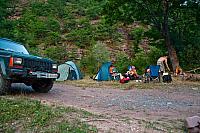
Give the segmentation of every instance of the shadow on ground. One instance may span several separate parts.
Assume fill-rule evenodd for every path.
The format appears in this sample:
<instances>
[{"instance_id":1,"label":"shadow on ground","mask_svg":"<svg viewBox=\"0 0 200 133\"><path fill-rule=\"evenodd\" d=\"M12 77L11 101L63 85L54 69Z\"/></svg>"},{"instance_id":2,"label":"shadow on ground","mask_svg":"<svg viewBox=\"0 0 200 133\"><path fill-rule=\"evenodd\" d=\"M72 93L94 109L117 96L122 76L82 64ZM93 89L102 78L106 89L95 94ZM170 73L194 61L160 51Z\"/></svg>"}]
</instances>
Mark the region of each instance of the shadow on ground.
<instances>
[{"instance_id":1,"label":"shadow on ground","mask_svg":"<svg viewBox=\"0 0 200 133\"><path fill-rule=\"evenodd\" d=\"M29 94L36 93L31 87L24 85L26 84L18 83L13 83L11 87L10 95L11 94L12 95L25 94Z\"/></svg>"}]
</instances>

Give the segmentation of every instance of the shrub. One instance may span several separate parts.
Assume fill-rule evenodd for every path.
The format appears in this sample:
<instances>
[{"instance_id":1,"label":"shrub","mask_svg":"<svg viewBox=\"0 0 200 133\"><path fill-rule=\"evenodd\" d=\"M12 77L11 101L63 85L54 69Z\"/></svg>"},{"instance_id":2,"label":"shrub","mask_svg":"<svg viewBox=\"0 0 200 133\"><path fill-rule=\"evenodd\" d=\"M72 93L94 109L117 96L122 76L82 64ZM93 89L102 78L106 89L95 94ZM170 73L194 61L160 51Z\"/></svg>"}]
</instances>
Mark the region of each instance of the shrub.
<instances>
[{"instance_id":1,"label":"shrub","mask_svg":"<svg viewBox=\"0 0 200 133\"><path fill-rule=\"evenodd\" d=\"M65 48L62 47L64 46L52 46L46 49L45 50L44 52L45 56L46 56L56 61L58 62L56 63L63 63L67 58L67 52Z\"/></svg>"},{"instance_id":2,"label":"shrub","mask_svg":"<svg viewBox=\"0 0 200 133\"><path fill-rule=\"evenodd\" d=\"M161 50L156 48L157 47L151 46L149 51L147 51L149 52L145 54L144 51L141 51L135 55L135 57L132 62L132 64L136 66L138 74L143 74L146 67L147 66L152 65L156 65L157 61L157 59L161 56L163 56L163 54Z\"/></svg>"},{"instance_id":3,"label":"shrub","mask_svg":"<svg viewBox=\"0 0 200 133\"><path fill-rule=\"evenodd\" d=\"M99 68L102 64L103 63L109 61L110 54L106 47L107 46L103 43L98 41L99 42L95 42L97 43L89 49L88 55L84 57L81 61L81 68L84 69L85 72L89 74L93 74L97 73L97 72Z\"/></svg>"},{"instance_id":4,"label":"shrub","mask_svg":"<svg viewBox=\"0 0 200 133\"><path fill-rule=\"evenodd\" d=\"M127 54L126 54L122 52L121 52L119 53L118 53L116 57L116 61L114 65L116 66L117 70L121 73L125 73L126 72L129 65L131 65L131 59L128 58Z\"/></svg>"},{"instance_id":5,"label":"shrub","mask_svg":"<svg viewBox=\"0 0 200 133\"><path fill-rule=\"evenodd\" d=\"M134 40L133 43L133 50L134 54L138 53L140 50L139 46L140 42L144 36L144 33L145 31L143 27L137 27L139 28L135 28L130 32L132 33L130 33Z\"/></svg>"},{"instance_id":6,"label":"shrub","mask_svg":"<svg viewBox=\"0 0 200 133\"><path fill-rule=\"evenodd\" d=\"M191 45L185 46L184 51L180 52L180 62L182 67L186 70L191 70L199 67L200 62L199 58L200 50L199 52L200 46L200 45L196 44L198 45L193 45L195 44Z\"/></svg>"}]
</instances>

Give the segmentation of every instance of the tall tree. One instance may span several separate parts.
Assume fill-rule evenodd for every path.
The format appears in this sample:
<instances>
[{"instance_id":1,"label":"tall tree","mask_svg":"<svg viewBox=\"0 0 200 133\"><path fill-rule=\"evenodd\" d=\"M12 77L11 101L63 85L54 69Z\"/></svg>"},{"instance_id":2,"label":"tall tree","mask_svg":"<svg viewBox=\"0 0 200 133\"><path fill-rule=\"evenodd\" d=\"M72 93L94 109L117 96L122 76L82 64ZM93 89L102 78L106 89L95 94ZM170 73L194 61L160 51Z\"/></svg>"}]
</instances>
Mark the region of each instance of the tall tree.
<instances>
[{"instance_id":1,"label":"tall tree","mask_svg":"<svg viewBox=\"0 0 200 133\"><path fill-rule=\"evenodd\" d=\"M172 1L168 0L144 0L146 1L140 0L131 0L133 1L127 0L122 1L120 0L108 0L108 4L105 8L105 14L107 15L108 21L113 22L117 20L123 21L126 23L131 23L137 20L141 21L147 24L153 25L160 33L163 37L165 41L165 44L168 50L169 56L172 64L173 70L174 72L177 65L178 66L179 66L179 62L175 48L172 40L170 30L172 29L168 26L171 26L174 21L172 21L174 17L171 16L175 11L183 5L187 6L187 1L185 0L179 0L181 1L175 0ZM194 0L190 0L190 2L196 3L198 1Z\"/></svg>"},{"instance_id":2,"label":"tall tree","mask_svg":"<svg viewBox=\"0 0 200 133\"><path fill-rule=\"evenodd\" d=\"M200 53L200 5L200 1L196 0L188 0L180 4L180 2L173 3L173 8L174 8L173 12L170 13L170 21L169 25L171 36L176 48L177 52L178 52L181 66L189 70L199 67L200 63L199 55Z\"/></svg>"},{"instance_id":3,"label":"tall tree","mask_svg":"<svg viewBox=\"0 0 200 133\"><path fill-rule=\"evenodd\" d=\"M169 4L170 4L168 0L163 0L163 22L162 26L163 28L161 32L165 40L165 43L167 47L170 59L172 63L173 71L175 71L176 67L179 66L179 62L175 48L173 47L169 32L169 26L168 22L169 16Z\"/></svg>"}]
</instances>

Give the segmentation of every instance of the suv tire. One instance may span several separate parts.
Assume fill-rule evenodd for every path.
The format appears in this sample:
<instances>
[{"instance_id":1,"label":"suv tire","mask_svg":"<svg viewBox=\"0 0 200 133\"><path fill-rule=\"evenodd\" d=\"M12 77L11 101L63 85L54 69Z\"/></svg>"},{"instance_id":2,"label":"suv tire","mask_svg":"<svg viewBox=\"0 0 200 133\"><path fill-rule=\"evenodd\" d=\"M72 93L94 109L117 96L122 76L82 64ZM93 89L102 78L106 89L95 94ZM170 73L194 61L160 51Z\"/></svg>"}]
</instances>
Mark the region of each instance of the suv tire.
<instances>
[{"instance_id":1,"label":"suv tire","mask_svg":"<svg viewBox=\"0 0 200 133\"><path fill-rule=\"evenodd\" d=\"M11 86L11 83L7 80L5 80L2 76L2 74L0 74L0 95L7 94L8 93Z\"/></svg>"},{"instance_id":2,"label":"suv tire","mask_svg":"<svg viewBox=\"0 0 200 133\"><path fill-rule=\"evenodd\" d=\"M32 87L35 91L36 92L42 93L46 93L50 91L53 86L53 80L49 80L48 78L48 80L44 79L45 80L37 80L34 84L33 82Z\"/></svg>"}]
</instances>

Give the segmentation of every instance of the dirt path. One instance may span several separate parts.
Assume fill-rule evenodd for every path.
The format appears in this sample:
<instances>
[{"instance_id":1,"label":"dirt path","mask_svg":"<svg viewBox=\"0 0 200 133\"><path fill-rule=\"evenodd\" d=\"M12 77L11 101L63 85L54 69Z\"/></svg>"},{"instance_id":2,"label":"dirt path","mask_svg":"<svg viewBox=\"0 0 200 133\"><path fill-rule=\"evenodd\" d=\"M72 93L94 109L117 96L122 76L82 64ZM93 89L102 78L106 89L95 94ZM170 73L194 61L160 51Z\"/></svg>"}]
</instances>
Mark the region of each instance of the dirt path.
<instances>
[{"instance_id":1,"label":"dirt path","mask_svg":"<svg viewBox=\"0 0 200 133\"><path fill-rule=\"evenodd\" d=\"M200 86L194 86L186 85L175 87L169 85L165 88L161 89L137 89L125 90L115 89L93 88L78 87L67 85L59 84L55 84L53 88L49 93L45 94L36 93L30 90L31 88L21 85L14 85L13 88L15 90L26 90L28 96L33 98L38 99L45 103L55 104L78 107L86 110L93 113L102 115L102 119L95 119L90 120L84 119L82 120L97 126L100 132L146 132L150 133L165 132L183 132L183 121L186 117L196 115L200 115Z\"/></svg>"}]
</instances>

